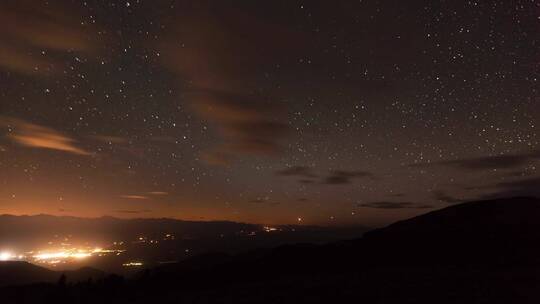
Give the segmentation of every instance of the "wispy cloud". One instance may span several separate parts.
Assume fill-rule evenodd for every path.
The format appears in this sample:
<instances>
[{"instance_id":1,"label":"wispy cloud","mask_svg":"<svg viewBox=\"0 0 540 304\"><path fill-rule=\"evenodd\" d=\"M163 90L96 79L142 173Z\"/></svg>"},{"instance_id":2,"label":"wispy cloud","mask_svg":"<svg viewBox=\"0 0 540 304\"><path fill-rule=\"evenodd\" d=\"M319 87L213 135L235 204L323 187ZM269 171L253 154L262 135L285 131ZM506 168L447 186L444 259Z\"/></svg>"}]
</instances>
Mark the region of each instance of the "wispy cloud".
<instances>
[{"instance_id":1,"label":"wispy cloud","mask_svg":"<svg viewBox=\"0 0 540 304\"><path fill-rule=\"evenodd\" d=\"M126 199L137 200L148 200L149 198L149 197L141 195L120 195L120 198Z\"/></svg>"},{"instance_id":2,"label":"wispy cloud","mask_svg":"<svg viewBox=\"0 0 540 304\"><path fill-rule=\"evenodd\" d=\"M62 133L51 128L35 124L18 119L0 116L0 126L7 128L8 131L7 138L20 145L28 147L37 148L56 150L79 155L91 155L91 153L82 148L77 146L77 141L74 139Z\"/></svg>"},{"instance_id":3,"label":"wispy cloud","mask_svg":"<svg viewBox=\"0 0 540 304\"><path fill-rule=\"evenodd\" d=\"M146 209L142 210L116 210L115 212L119 213L130 214L136 214L147 213L152 212L152 210Z\"/></svg>"},{"instance_id":4,"label":"wispy cloud","mask_svg":"<svg viewBox=\"0 0 540 304\"><path fill-rule=\"evenodd\" d=\"M201 159L212 164L227 165L243 155L272 156L280 153L283 149L281 142L289 132L289 125L283 122L286 113L276 98L262 91L254 90L254 76L258 74L262 66L273 63L268 61L268 56L260 50L272 49L273 55L281 54L285 58L290 58L295 50L304 49L305 45L300 42L301 36L276 23L269 24L247 12L218 4L214 5L201 4L198 8L189 6L180 11L168 34L163 37L159 47L163 65L183 78L189 79L193 91L185 96L196 113L210 125L220 137L220 141L213 148L203 151ZM218 8L221 15L228 17L223 20L207 12ZM287 42L276 45L271 36Z\"/></svg>"},{"instance_id":5,"label":"wispy cloud","mask_svg":"<svg viewBox=\"0 0 540 304\"><path fill-rule=\"evenodd\" d=\"M331 172L329 176L328 176L324 179L323 183L329 185L336 185L347 184L351 183L352 179L368 177L373 177L373 174L369 172L365 171L352 171L340 170L336 170Z\"/></svg>"},{"instance_id":6,"label":"wispy cloud","mask_svg":"<svg viewBox=\"0 0 540 304\"><path fill-rule=\"evenodd\" d=\"M410 202L401 202L383 201L379 201L377 202L370 202L362 204L359 205L359 207L367 208L382 209L428 209L433 208L433 206L424 204L418 204Z\"/></svg>"},{"instance_id":7,"label":"wispy cloud","mask_svg":"<svg viewBox=\"0 0 540 304\"><path fill-rule=\"evenodd\" d=\"M148 200L152 198L152 197L165 196L169 194L168 192L162 191L151 191L143 194L130 194L120 195L119 197L124 199L137 200Z\"/></svg>"},{"instance_id":8,"label":"wispy cloud","mask_svg":"<svg viewBox=\"0 0 540 304\"><path fill-rule=\"evenodd\" d=\"M486 194L481 197L486 199L499 198L509 197L524 196L531 196L540 197L540 177L535 176L524 179L522 179L511 181L501 182L496 184L492 186L484 187L487 188L495 189L495 193Z\"/></svg>"},{"instance_id":9,"label":"wispy cloud","mask_svg":"<svg viewBox=\"0 0 540 304\"><path fill-rule=\"evenodd\" d=\"M26 0L14 1L1 1L0 6L0 20L2 20L0 27L0 68L23 74L39 75L60 70L64 65L61 59L63 53L70 52L91 52L96 45L89 38L93 35L90 27L82 25L79 19L74 16L78 14L76 7L67 8L65 2L60 5L58 3Z\"/></svg>"},{"instance_id":10,"label":"wispy cloud","mask_svg":"<svg viewBox=\"0 0 540 304\"><path fill-rule=\"evenodd\" d=\"M317 177L317 175L313 173L311 168L306 166L293 166L280 170L276 171L277 176L292 176L297 177L312 178Z\"/></svg>"},{"instance_id":11,"label":"wispy cloud","mask_svg":"<svg viewBox=\"0 0 540 304\"><path fill-rule=\"evenodd\" d=\"M215 124L223 142L213 150L205 152L204 160L215 164L227 163L239 154L266 155L275 155L281 151L279 140L287 134L289 130L288 125L275 120L275 114L279 111L274 104L258 100L256 96L251 96L215 90L204 90L190 96L197 113L203 118Z\"/></svg>"},{"instance_id":12,"label":"wispy cloud","mask_svg":"<svg viewBox=\"0 0 540 304\"><path fill-rule=\"evenodd\" d=\"M367 171L353 170L335 170L331 171L325 176L320 176L313 172L313 170L311 167L303 166L291 166L275 172L277 176L290 177L298 177L300 178L299 182L303 184L313 184L318 183L328 185L339 185L350 184L353 179L366 178L373 178L373 174Z\"/></svg>"},{"instance_id":13,"label":"wispy cloud","mask_svg":"<svg viewBox=\"0 0 540 304\"><path fill-rule=\"evenodd\" d=\"M41 74L55 70L56 67L60 66L60 63L56 62L51 59L48 60L43 58L38 57L38 55L28 55L23 48L8 45L0 42L0 67L5 69L23 74Z\"/></svg>"},{"instance_id":14,"label":"wispy cloud","mask_svg":"<svg viewBox=\"0 0 540 304\"><path fill-rule=\"evenodd\" d=\"M152 191L147 193L150 195L161 196L169 195L168 194L170 193L163 191Z\"/></svg>"}]
</instances>

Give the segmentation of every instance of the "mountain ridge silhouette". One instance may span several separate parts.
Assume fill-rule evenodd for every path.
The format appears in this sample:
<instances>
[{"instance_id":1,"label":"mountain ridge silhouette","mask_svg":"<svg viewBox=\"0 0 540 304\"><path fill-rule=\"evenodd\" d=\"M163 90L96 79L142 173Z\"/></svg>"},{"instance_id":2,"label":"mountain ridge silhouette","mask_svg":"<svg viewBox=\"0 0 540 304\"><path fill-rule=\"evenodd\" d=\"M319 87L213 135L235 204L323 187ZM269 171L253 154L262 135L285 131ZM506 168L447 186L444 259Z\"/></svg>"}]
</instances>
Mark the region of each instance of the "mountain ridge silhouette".
<instances>
[{"instance_id":1,"label":"mountain ridge silhouette","mask_svg":"<svg viewBox=\"0 0 540 304\"><path fill-rule=\"evenodd\" d=\"M536 198L518 197L514 198L470 202L451 206L368 232L361 238L322 245L298 244L231 255L215 253L141 272L134 280L114 280L69 286L61 298L67 303L147 303L153 301L161 303L340 303L354 300L362 303L540 303L540 200ZM56 288L40 289L42 293L53 292ZM7 289L7 294L16 294L16 289Z\"/></svg>"}]
</instances>

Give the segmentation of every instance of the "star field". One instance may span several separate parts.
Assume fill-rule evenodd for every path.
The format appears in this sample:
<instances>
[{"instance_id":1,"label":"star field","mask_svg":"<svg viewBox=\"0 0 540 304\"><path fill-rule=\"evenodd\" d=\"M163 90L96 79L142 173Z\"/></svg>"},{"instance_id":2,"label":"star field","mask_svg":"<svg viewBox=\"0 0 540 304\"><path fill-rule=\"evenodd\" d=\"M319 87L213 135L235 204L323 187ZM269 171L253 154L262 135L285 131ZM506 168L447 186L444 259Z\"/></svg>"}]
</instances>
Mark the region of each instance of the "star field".
<instances>
[{"instance_id":1,"label":"star field","mask_svg":"<svg viewBox=\"0 0 540 304\"><path fill-rule=\"evenodd\" d=\"M0 213L46 213L85 216L126 216L117 210L131 210L130 216L230 220L263 223L294 223L330 225L378 225L465 200L502 196L540 195L538 125L540 121L540 1L497 1L291 1L238 1L233 4L220 1L21 1L0 3L0 150Z\"/></svg>"}]
</instances>

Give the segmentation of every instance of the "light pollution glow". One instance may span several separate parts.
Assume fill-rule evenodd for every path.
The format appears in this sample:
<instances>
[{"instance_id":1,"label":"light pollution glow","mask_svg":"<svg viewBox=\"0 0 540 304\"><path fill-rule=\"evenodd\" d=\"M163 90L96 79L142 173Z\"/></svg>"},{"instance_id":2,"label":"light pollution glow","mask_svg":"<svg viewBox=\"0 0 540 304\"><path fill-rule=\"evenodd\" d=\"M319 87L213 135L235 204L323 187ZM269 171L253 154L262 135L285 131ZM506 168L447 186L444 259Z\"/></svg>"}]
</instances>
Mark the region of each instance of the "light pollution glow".
<instances>
[{"instance_id":1,"label":"light pollution glow","mask_svg":"<svg viewBox=\"0 0 540 304\"><path fill-rule=\"evenodd\" d=\"M38 251L35 255L32 251L25 254L17 254L7 251L0 252L0 261L15 261L13 260L32 261L38 263L55 265L54 264L64 263L68 261L85 259L94 256L100 256L113 253L118 255L126 251L124 250L108 250L97 247L96 248L90 249L73 248L50 251Z\"/></svg>"}]
</instances>

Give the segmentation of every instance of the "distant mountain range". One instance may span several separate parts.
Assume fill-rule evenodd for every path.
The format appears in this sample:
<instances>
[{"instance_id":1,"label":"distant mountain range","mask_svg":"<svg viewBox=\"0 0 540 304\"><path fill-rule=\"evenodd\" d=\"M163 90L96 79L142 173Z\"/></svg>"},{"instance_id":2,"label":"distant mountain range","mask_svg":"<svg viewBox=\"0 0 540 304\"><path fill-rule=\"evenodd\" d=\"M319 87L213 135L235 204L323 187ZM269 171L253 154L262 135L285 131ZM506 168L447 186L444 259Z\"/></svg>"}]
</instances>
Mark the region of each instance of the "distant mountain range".
<instances>
[{"instance_id":1,"label":"distant mountain range","mask_svg":"<svg viewBox=\"0 0 540 304\"><path fill-rule=\"evenodd\" d=\"M214 236L218 234L230 234L245 230L262 229L258 225L221 221L204 222L200 221L187 221L163 218L157 219L120 219L111 217L91 218L81 218L75 217L43 215L25 216L0 215L0 244L5 243L11 245L20 241L48 239L56 235L61 236L74 235L81 239L87 239L104 242L112 242L118 240L123 240L141 235L151 236L167 233L177 233L179 237L189 238L194 237L201 238Z\"/></svg>"},{"instance_id":2,"label":"distant mountain range","mask_svg":"<svg viewBox=\"0 0 540 304\"><path fill-rule=\"evenodd\" d=\"M72 237L72 241L83 240L106 244L118 241L127 241L136 239L140 236L160 238L166 234L173 234L176 239L193 240L223 238L251 232L261 232L265 229L263 225L241 223L225 221L188 221L165 218L145 219L120 219L111 217L91 218L80 218L76 217L43 215L25 216L0 215L0 247L34 248L55 240L57 238ZM362 233L370 229L363 227L340 228L285 225L276 227L286 231L295 231L299 237L304 232L305 241L324 242L351 237ZM301 241L302 237L292 239L296 241Z\"/></svg>"},{"instance_id":3,"label":"distant mountain range","mask_svg":"<svg viewBox=\"0 0 540 304\"><path fill-rule=\"evenodd\" d=\"M95 218L60 217L47 215L23 216L1 215L0 220L0 253L7 252L13 255L26 255L29 261L34 261L32 257L36 251L57 251L70 248L91 250L96 247L124 251L121 255L112 254L96 256L80 260L68 260L52 265L54 270L77 269L84 266L106 270L107 272L125 274L131 273L134 269L122 265L134 261L143 262L146 267L151 267L164 263L168 263L211 252L221 252L231 254L259 248L270 248L285 244L304 243L308 242L318 244L347 239L360 235L370 229L362 227L341 228L337 227L291 226L278 226L268 227L261 225L219 221L204 222L200 221L185 221L165 218L155 219L121 219L109 217Z\"/></svg>"},{"instance_id":4,"label":"distant mountain range","mask_svg":"<svg viewBox=\"0 0 540 304\"><path fill-rule=\"evenodd\" d=\"M190 258L178 263L159 267L140 273L135 279L123 280L118 278L67 286L67 292L52 285L48 288L13 287L0 290L7 300L23 289L36 296L27 298L25 303L31 303L43 295L54 295L57 302L74 303L83 302L122 303L349 303L352 299L359 303L540 303L540 200L533 198L511 198L498 200L471 202L453 206L393 224L385 228L370 231L360 238L323 245L300 244L283 246L273 249L258 250L235 255L215 253Z\"/></svg>"}]
</instances>

